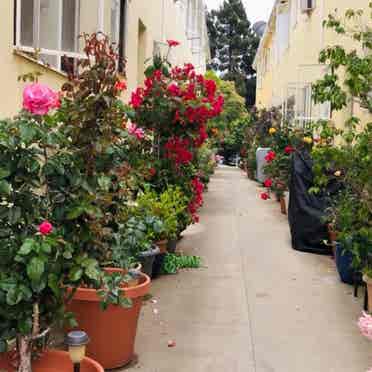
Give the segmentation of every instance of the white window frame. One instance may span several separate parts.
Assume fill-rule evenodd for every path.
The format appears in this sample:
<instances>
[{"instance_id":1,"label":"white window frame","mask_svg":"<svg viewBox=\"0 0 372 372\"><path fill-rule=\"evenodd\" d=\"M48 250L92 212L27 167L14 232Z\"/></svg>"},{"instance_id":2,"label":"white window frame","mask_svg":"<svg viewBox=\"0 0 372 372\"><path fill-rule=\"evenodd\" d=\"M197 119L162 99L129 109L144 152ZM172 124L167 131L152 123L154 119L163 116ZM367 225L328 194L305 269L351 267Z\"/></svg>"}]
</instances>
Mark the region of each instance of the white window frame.
<instances>
[{"instance_id":1,"label":"white window frame","mask_svg":"<svg viewBox=\"0 0 372 372\"><path fill-rule=\"evenodd\" d=\"M36 50L39 54L51 56L57 56L57 65L56 69L60 71L61 69L61 65L62 57L85 59L86 55L82 53L66 51L62 51L62 20L63 4L62 0L52 0L54 1L58 1L59 5L59 14L57 28L58 26L59 42L59 49L55 49L39 48L40 44L40 0L34 0L34 25L33 34L34 44L32 47L23 45L21 43L21 23L22 11L21 0L16 0L16 26L15 50L27 53L35 53ZM99 0L98 7L98 20L97 31L104 31L104 0ZM75 22L78 24L79 20L76 16ZM37 62L42 63L42 60Z\"/></svg>"}]
</instances>

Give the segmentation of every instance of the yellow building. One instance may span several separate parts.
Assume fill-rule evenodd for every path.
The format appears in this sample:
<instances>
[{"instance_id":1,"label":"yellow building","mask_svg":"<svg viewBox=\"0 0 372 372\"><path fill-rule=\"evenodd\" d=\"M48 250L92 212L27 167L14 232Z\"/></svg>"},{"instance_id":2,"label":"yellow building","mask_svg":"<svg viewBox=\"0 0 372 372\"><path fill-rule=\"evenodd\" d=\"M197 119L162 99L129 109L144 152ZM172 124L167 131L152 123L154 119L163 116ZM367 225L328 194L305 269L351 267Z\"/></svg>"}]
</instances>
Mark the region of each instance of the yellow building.
<instances>
[{"instance_id":1,"label":"yellow building","mask_svg":"<svg viewBox=\"0 0 372 372\"><path fill-rule=\"evenodd\" d=\"M0 114L2 118L16 114L20 107L23 84L16 81L19 75L40 70L43 74L40 80L57 90L66 79L68 70L72 68L76 59L82 56L82 43L78 38L79 34L101 31L108 35L117 45L120 55L127 60L126 69L128 88L127 95L143 82L143 74L146 62L156 53L164 53L167 49L166 39L173 39L181 42L180 46L173 50L170 56L171 63L180 64L190 62L194 64L199 72L204 72L209 55L209 46L205 21L205 7L204 0L0 0L1 23L0 30L0 78L2 89L0 89ZM35 56L35 48L39 52Z\"/></svg>"},{"instance_id":2,"label":"yellow building","mask_svg":"<svg viewBox=\"0 0 372 372\"><path fill-rule=\"evenodd\" d=\"M337 35L333 30L329 30L323 27L323 21L337 9L337 13L342 16L348 8L365 10L366 17L369 16L368 0L276 0L254 61L254 67L257 72L257 82L256 103L259 108L281 107L284 118L290 121L296 120L300 124L319 119L333 119L340 127L351 114L356 114L365 122L372 119L368 111L360 107L356 102L352 101L344 111L330 113L330 104L315 105L312 100L312 83L323 76L327 67L318 63L319 52L327 46L339 44L351 49L356 49L356 44L351 39Z\"/></svg>"}]
</instances>

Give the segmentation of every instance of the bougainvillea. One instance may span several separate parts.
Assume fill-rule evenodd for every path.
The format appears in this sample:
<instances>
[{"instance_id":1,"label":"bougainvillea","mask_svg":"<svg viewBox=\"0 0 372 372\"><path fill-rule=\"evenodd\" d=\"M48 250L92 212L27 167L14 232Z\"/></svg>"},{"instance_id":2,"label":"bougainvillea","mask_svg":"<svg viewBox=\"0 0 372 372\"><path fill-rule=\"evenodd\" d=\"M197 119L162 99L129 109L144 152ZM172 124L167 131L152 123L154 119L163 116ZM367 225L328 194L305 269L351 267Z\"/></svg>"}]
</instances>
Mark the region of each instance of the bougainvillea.
<instances>
[{"instance_id":1,"label":"bougainvillea","mask_svg":"<svg viewBox=\"0 0 372 372\"><path fill-rule=\"evenodd\" d=\"M199 217L197 213L198 209L202 206L203 202L203 197L204 185L197 176L191 181L191 185L193 193L193 197L189 204L189 208L188 206L189 211L192 216L193 222L197 222L199 221Z\"/></svg>"}]
</instances>

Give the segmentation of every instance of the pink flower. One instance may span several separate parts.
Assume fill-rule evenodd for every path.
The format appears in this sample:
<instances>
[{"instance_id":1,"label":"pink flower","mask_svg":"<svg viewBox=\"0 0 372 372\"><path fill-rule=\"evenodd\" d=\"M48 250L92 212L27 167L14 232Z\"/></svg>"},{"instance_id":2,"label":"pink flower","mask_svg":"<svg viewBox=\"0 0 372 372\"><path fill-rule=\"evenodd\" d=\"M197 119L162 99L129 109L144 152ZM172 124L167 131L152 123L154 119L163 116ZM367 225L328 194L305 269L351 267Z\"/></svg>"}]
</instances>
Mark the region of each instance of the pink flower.
<instances>
[{"instance_id":1,"label":"pink flower","mask_svg":"<svg viewBox=\"0 0 372 372\"><path fill-rule=\"evenodd\" d=\"M180 43L180 42L173 40L167 40L168 46L171 47L175 47L181 44Z\"/></svg>"},{"instance_id":2,"label":"pink flower","mask_svg":"<svg viewBox=\"0 0 372 372\"><path fill-rule=\"evenodd\" d=\"M265 192L263 192L260 194L260 198L263 200L266 200L270 198L269 194Z\"/></svg>"},{"instance_id":3,"label":"pink flower","mask_svg":"<svg viewBox=\"0 0 372 372\"><path fill-rule=\"evenodd\" d=\"M60 102L59 95L47 86L39 83L33 83L25 86L23 93L23 108L33 114L38 115L46 115L51 109L60 107Z\"/></svg>"},{"instance_id":4,"label":"pink flower","mask_svg":"<svg viewBox=\"0 0 372 372\"><path fill-rule=\"evenodd\" d=\"M272 186L273 182L271 179L266 179L264 182L264 186L268 188L270 188Z\"/></svg>"},{"instance_id":5,"label":"pink flower","mask_svg":"<svg viewBox=\"0 0 372 372\"><path fill-rule=\"evenodd\" d=\"M38 228L39 232L43 235L48 235L52 232L53 228L52 224L50 222L46 220L41 223Z\"/></svg>"},{"instance_id":6,"label":"pink flower","mask_svg":"<svg viewBox=\"0 0 372 372\"><path fill-rule=\"evenodd\" d=\"M372 340L372 319L371 315L367 314L368 313L363 312L363 316L360 317L358 323L359 328L363 336L364 336L370 340Z\"/></svg>"},{"instance_id":7,"label":"pink flower","mask_svg":"<svg viewBox=\"0 0 372 372\"><path fill-rule=\"evenodd\" d=\"M145 133L143 129L142 128L138 128L136 124L128 124L127 127L128 133L134 136L139 140L144 138Z\"/></svg>"}]
</instances>

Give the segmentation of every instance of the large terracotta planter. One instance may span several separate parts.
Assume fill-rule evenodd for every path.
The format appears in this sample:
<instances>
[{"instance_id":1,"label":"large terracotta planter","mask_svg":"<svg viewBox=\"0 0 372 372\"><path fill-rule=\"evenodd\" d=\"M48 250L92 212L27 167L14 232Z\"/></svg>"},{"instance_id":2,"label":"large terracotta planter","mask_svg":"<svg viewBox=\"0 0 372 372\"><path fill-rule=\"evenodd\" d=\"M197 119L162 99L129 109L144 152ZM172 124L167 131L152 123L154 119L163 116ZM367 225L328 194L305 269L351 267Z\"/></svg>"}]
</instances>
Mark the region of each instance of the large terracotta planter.
<instances>
[{"instance_id":1,"label":"large terracotta planter","mask_svg":"<svg viewBox=\"0 0 372 372\"><path fill-rule=\"evenodd\" d=\"M32 364L33 372L73 372L73 365L70 358L69 354L67 352L56 350L51 350L44 353L40 359L35 360ZM82 360L81 366L81 372L104 372L104 368L95 361L87 357ZM17 371L14 367L9 361L8 354L0 354L0 370L10 372Z\"/></svg>"},{"instance_id":2,"label":"large terracotta planter","mask_svg":"<svg viewBox=\"0 0 372 372\"><path fill-rule=\"evenodd\" d=\"M367 275L363 275L363 280L366 284L367 289L368 293L368 311L371 311L372 309L372 278L368 277Z\"/></svg>"},{"instance_id":3,"label":"large terracotta planter","mask_svg":"<svg viewBox=\"0 0 372 372\"><path fill-rule=\"evenodd\" d=\"M146 274L140 273L140 284L133 287L123 287L125 292L126 297L131 298L133 302L133 306L127 309L120 306L110 305L107 310L102 311L100 307L100 299L96 290L87 288L78 288L73 297L71 302L68 306L68 310L74 313L78 324L78 328L87 332L90 338L90 342L87 346L87 355L98 361L105 369L111 369L120 367L129 363L134 358L134 347L138 320L142 304L142 297L148 293L150 286L150 279ZM110 272L120 272L123 270L117 269L106 269Z\"/></svg>"}]
</instances>

